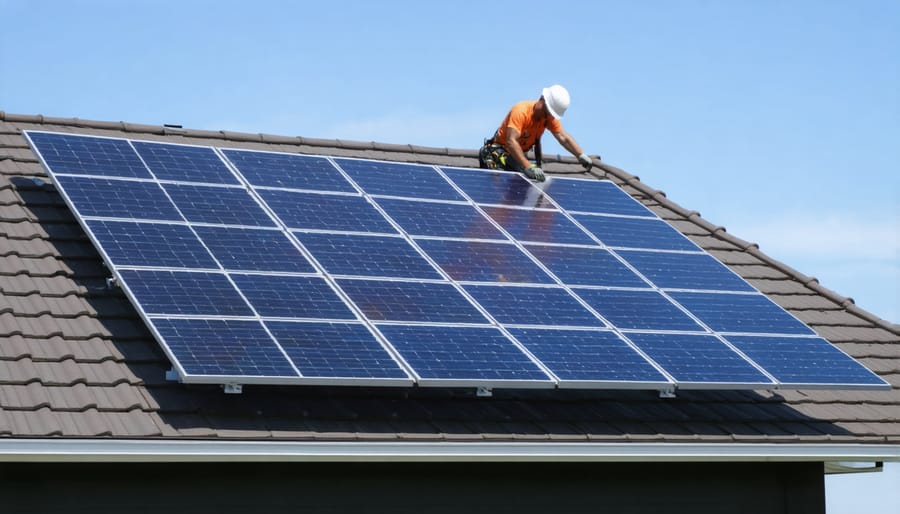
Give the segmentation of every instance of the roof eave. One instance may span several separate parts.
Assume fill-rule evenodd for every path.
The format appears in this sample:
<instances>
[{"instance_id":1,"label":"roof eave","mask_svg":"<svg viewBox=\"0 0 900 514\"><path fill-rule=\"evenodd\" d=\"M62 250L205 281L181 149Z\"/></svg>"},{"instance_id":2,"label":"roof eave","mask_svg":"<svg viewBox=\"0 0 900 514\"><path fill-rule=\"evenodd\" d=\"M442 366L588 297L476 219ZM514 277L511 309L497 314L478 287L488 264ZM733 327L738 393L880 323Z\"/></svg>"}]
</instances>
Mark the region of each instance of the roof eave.
<instances>
[{"instance_id":1,"label":"roof eave","mask_svg":"<svg viewBox=\"0 0 900 514\"><path fill-rule=\"evenodd\" d=\"M696 443L646 443L500 442L415 442L281 441L141 440L102 439L28 439L0 438L0 462L120 462L451 462L803 462L871 462L900 461L900 444L822 444Z\"/></svg>"}]
</instances>

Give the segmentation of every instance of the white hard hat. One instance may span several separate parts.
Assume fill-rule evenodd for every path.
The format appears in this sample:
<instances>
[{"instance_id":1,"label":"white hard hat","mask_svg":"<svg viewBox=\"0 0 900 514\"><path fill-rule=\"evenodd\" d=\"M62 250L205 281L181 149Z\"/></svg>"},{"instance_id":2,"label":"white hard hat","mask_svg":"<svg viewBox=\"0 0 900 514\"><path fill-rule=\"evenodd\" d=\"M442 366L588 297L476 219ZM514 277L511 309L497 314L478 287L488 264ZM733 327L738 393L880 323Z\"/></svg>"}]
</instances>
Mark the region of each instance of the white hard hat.
<instances>
[{"instance_id":1,"label":"white hard hat","mask_svg":"<svg viewBox=\"0 0 900 514\"><path fill-rule=\"evenodd\" d=\"M542 95L549 111L554 118L558 119L562 117L569 106L570 102L570 96L567 90L562 85L554 85L542 89Z\"/></svg>"}]
</instances>

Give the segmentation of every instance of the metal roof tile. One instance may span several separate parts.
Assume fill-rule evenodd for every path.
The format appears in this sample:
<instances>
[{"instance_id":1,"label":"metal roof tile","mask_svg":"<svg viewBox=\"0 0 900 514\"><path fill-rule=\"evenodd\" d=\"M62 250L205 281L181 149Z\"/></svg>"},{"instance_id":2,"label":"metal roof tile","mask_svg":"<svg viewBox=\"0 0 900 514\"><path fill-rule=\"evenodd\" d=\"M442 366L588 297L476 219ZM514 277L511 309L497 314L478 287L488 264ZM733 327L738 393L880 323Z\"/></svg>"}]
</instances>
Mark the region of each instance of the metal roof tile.
<instances>
[{"instance_id":1,"label":"metal roof tile","mask_svg":"<svg viewBox=\"0 0 900 514\"><path fill-rule=\"evenodd\" d=\"M779 305L788 310L797 309L814 309L823 310L838 309L841 307L831 300L818 295L811 294L807 295L800 295L792 294L788 295L774 294L766 295Z\"/></svg>"},{"instance_id":2,"label":"metal roof tile","mask_svg":"<svg viewBox=\"0 0 900 514\"><path fill-rule=\"evenodd\" d=\"M81 362L97 362L108 359L122 360L122 355L106 340L97 337L79 340L72 340L57 336L46 338L27 338L18 333L6 338L0 348L0 359L16 359L28 357L35 361L60 361L64 359L71 359Z\"/></svg>"},{"instance_id":3,"label":"metal roof tile","mask_svg":"<svg viewBox=\"0 0 900 514\"><path fill-rule=\"evenodd\" d=\"M45 175L42 166L36 161L31 161L25 162L11 158L6 155L0 155L0 175L17 176L41 176Z\"/></svg>"},{"instance_id":4,"label":"metal roof tile","mask_svg":"<svg viewBox=\"0 0 900 514\"><path fill-rule=\"evenodd\" d=\"M898 343L898 337L892 334L883 328L875 327L822 326L817 328L817 332L828 340L836 343L845 342L873 342Z\"/></svg>"},{"instance_id":5,"label":"metal roof tile","mask_svg":"<svg viewBox=\"0 0 900 514\"><path fill-rule=\"evenodd\" d=\"M812 326L831 325L854 326L871 326L871 323L845 311L839 310L801 310L795 309L791 312L802 321Z\"/></svg>"},{"instance_id":6,"label":"metal roof tile","mask_svg":"<svg viewBox=\"0 0 900 514\"><path fill-rule=\"evenodd\" d=\"M48 407L43 407L35 410L10 410L4 411L4 417L6 417L13 434L27 434L33 436L54 436L65 435L60 425L58 415Z\"/></svg>"},{"instance_id":7,"label":"metal roof tile","mask_svg":"<svg viewBox=\"0 0 900 514\"><path fill-rule=\"evenodd\" d=\"M768 294L772 293L785 295L790 294L811 294L811 291L803 284L794 280L782 280L784 279L775 280L759 278L747 278L748 282L762 292Z\"/></svg>"},{"instance_id":8,"label":"metal roof tile","mask_svg":"<svg viewBox=\"0 0 900 514\"><path fill-rule=\"evenodd\" d=\"M0 409L33 410L44 407L51 407L51 399L46 389L40 382L34 381L24 384L10 384L0 385Z\"/></svg>"}]
</instances>

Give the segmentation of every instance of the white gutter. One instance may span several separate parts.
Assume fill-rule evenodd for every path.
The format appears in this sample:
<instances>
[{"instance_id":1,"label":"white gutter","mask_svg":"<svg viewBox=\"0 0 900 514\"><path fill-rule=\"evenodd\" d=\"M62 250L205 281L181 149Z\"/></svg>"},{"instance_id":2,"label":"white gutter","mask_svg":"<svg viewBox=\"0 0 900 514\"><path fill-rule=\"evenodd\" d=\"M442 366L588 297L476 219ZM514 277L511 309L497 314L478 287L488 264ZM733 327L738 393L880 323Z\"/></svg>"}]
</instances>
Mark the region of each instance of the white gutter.
<instances>
[{"instance_id":1,"label":"white gutter","mask_svg":"<svg viewBox=\"0 0 900 514\"><path fill-rule=\"evenodd\" d=\"M741 443L624 443L532 442L363 442L281 441L139 440L103 439L30 439L0 438L0 462L790 462L805 461L828 462L871 462L900 461L900 444L763 444Z\"/></svg>"}]
</instances>

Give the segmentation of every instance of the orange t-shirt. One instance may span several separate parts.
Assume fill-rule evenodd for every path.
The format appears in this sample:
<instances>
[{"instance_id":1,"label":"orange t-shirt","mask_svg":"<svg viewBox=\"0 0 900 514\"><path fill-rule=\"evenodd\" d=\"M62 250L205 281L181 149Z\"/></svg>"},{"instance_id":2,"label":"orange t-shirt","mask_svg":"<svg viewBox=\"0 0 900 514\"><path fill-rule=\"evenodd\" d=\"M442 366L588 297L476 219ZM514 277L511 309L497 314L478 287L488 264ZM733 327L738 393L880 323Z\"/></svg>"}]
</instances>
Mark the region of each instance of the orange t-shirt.
<instances>
[{"instance_id":1,"label":"orange t-shirt","mask_svg":"<svg viewBox=\"0 0 900 514\"><path fill-rule=\"evenodd\" d=\"M519 133L519 144L524 152L529 151L541 136L546 128L555 134L563 130L560 120L547 115L542 122L534 119L534 106L538 100L532 101L523 101L514 105L503 121L497 132L495 143L506 146L508 127L514 127Z\"/></svg>"}]
</instances>

